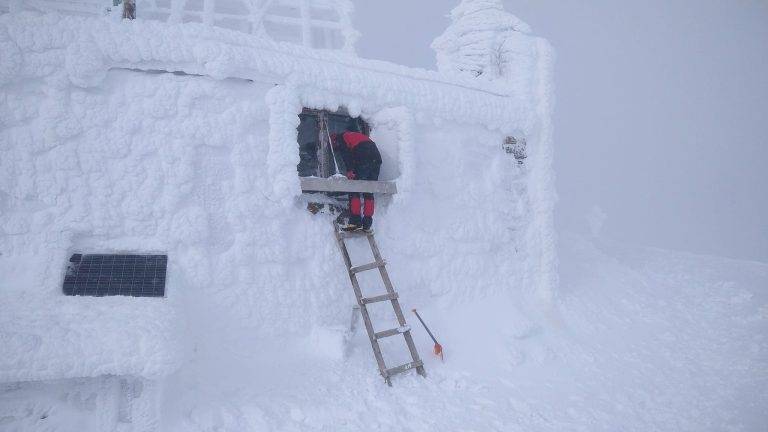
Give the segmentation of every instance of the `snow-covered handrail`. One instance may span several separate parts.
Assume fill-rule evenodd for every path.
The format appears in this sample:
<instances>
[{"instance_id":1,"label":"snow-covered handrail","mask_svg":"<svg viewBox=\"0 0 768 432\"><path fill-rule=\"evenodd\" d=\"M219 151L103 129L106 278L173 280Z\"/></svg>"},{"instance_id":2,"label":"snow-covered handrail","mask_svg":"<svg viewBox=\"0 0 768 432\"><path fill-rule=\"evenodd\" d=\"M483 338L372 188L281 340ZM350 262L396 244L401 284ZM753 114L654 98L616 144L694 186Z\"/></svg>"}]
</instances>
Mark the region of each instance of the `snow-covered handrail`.
<instances>
[{"instance_id":1,"label":"snow-covered handrail","mask_svg":"<svg viewBox=\"0 0 768 432\"><path fill-rule=\"evenodd\" d=\"M267 35L277 41L291 41L310 48L339 49L349 53L354 52L354 47L358 34L352 27L350 16L353 4L347 0L202 0L202 9L194 9L188 0L171 0L160 5L157 0L136 0L136 17L140 19L158 20L170 23L197 22L209 26L220 27L262 36ZM18 12L25 8L45 12L53 12L83 16L104 16L114 9L112 0L26 0L22 2L15 0L0 0L0 13L10 10ZM318 11L326 11L326 16L315 16ZM116 14L123 10L121 4ZM298 30L298 34L292 34L293 29Z\"/></svg>"},{"instance_id":2,"label":"snow-covered handrail","mask_svg":"<svg viewBox=\"0 0 768 432\"><path fill-rule=\"evenodd\" d=\"M280 30L298 29L297 38L303 46L309 47L338 48L348 52L354 51L354 43L356 39L356 33L352 28L349 16L352 8L350 3L345 0L204 0L202 10L195 10L187 6L187 0L171 0L168 5L160 5L154 0L139 0L138 14L140 18L158 19L173 23L178 22L198 22L207 25L233 29L247 33L261 35L269 35L276 40L284 40ZM316 29L337 34L341 45L335 47L333 42L315 40L314 33ZM317 9L332 11L337 15L333 18L322 18L313 15ZM278 27L271 32L264 24L269 23ZM286 11L295 11L294 15Z\"/></svg>"}]
</instances>

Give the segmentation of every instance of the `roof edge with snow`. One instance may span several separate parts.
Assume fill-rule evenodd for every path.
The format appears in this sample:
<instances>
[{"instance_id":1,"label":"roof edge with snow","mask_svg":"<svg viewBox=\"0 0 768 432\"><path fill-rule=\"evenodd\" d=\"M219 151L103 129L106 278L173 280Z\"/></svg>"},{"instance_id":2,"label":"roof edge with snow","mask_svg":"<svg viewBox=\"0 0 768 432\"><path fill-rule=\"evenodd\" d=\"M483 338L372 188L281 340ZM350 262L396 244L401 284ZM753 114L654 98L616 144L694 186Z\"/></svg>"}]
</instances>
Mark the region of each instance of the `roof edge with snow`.
<instances>
[{"instance_id":1,"label":"roof edge with snow","mask_svg":"<svg viewBox=\"0 0 768 432\"><path fill-rule=\"evenodd\" d=\"M98 85L99 78L112 68L155 69L206 75L215 79L236 78L297 86L308 86L334 93L351 94L373 102L382 107L406 106L420 112L428 112L437 117L474 124L504 131L526 129L533 123L529 113L535 112L528 90L509 83L467 79L461 77L374 60L361 59L342 52L310 49L285 43L279 43L235 31L192 23L172 24L156 21L116 21L106 18L82 17L26 12L0 16L0 41L6 54L0 61L0 83L14 76L39 76L44 73L22 59L22 53L61 50L69 75L80 86ZM535 46L536 38L531 37L531 46Z\"/></svg>"}]
</instances>

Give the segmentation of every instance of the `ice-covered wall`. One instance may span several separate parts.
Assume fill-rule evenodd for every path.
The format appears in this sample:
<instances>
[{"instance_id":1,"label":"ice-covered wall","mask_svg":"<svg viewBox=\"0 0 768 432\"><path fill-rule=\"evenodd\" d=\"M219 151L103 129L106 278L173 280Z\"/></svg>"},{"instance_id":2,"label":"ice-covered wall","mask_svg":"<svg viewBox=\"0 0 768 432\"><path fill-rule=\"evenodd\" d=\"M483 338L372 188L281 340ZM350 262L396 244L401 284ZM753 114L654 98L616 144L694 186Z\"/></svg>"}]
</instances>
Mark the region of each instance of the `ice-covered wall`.
<instances>
[{"instance_id":1,"label":"ice-covered wall","mask_svg":"<svg viewBox=\"0 0 768 432\"><path fill-rule=\"evenodd\" d=\"M552 293L554 253L551 220L552 193L547 55L537 60L542 70L532 70L518 82L540 82L539 87L525 90L452 79L433 73L339 55L317 57L309 50L284 51L226 30L147 22L117 23L105 20L23 14L0 16L0 46L7 55L0 59L0 261L1 335L31 333L32 356L49 363L57 356L52 334L29 324L44 314L64 316L60 305L66 305L72 325L62 318L62 328L81 328L73 317L81 309L94 309L94 321L109 325L83 327L83 338L60 337L94 349L93 364L69 368L77 373L100 374L99 362L110 364L112 372L143 375L141 362L133 366L116 357L106 362L97 349L115 334L117 324L133 315L154 330L136 330L138 339L122 342L124 347L166 341L157 351L167 359L160 362L140 353L133 357L164 366L153 374L167 373L199 335L206 332L224 339L245 333L228 331L235 327L248 328L254 340L232 340L233 344L251 343L263 336L307 334L312 327L345 324L354 300L331 230L330 217L308 213L298 186L296 128L301 107L336 109L340 105L371 120L375 139L389 157L401 192L393 198L380 198L376 218L377 237L400 295L414 306L439 301L451 303L495 293L546 299ZM66 259L71 251L161 251L169 254L168 299L65 298L59 291ZM530 137L529 165L522 167L500 147L506 133L516 130ZM0 370L7 380L26 373L22 362L0 358ZM179 70L204 76L150 72L150 69ZM371 261L356 249L356 264ZM46 378L51 375L32 373L25 378Z\"/></svg>"}]
</instances>

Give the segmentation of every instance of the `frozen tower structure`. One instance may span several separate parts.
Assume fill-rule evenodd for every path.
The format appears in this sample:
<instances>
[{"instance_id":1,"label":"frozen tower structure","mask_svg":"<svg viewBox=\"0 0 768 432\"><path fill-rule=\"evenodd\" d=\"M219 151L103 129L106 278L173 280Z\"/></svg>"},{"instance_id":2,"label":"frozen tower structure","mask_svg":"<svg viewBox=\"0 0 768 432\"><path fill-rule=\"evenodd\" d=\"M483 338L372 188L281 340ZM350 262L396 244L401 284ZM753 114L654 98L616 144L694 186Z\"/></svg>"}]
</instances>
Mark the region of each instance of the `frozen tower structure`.
<instances>
[{"instance_id":1,"label":"frozen tower structure","mask_svg":"<svg viewBox=\"0 0 768 432\"><path fill-rule=\"evenodd\" d=\"M491 79L507 76L510 64L514 62L519 38L522 34L529 33L530 29L528 25L513 15L505 11L501 0L464 0L450 12L452 22L445 32L433 41L432 46L437 55L437 65L440 72L452 74L458 73L470 76Z\"/></svg>"}]
</instances>

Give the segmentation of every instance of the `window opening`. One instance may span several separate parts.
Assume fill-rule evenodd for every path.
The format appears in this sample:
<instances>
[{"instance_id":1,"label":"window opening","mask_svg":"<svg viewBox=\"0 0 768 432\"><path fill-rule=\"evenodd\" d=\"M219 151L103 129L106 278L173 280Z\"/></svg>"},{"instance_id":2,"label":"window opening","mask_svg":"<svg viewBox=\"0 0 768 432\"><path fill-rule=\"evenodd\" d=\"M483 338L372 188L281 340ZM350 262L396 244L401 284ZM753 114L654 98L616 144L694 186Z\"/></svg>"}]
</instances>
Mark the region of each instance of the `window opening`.
<instances>
[{"instance_id":1,"label":"window opening","mask_svg":"<svg viewBox=\"0 0 768 432\"><path fill-rule=\"evenodd\" d=\"M300 159L297 169L300 177L318 177L327 178L339 173L346 173L346 167L343 160L338 153L333 151L330 139L331 135L342 133L350 126L354 126L364 134L370 135L370 126L361 117L351 117L344 109L334 112L330 112L326 110L314 110L305 108L300 115L300 123L297 129Z\"/></svg>"},{"instance_id":2,"label":"window opening","mask_svg":"<svg viewBox=\"0 0 768 432\"><path fill-rule=\"evenodd\" d=\"M341 151L333 148L331 137L353 129L369 136L371 131L370 125L363 118L350 116L344 108L334 112L305 108L299 116L300 122L297 131L300 160L297 166L303 192L309 193L301 199L307 202L307 209L313 213L329 213L342 218L348 208L350 193L371 193L383 195L390 195L396 193L396 184L390 181L347 179L345 175L348 171Z\"/></svg>"}]
</instances>

